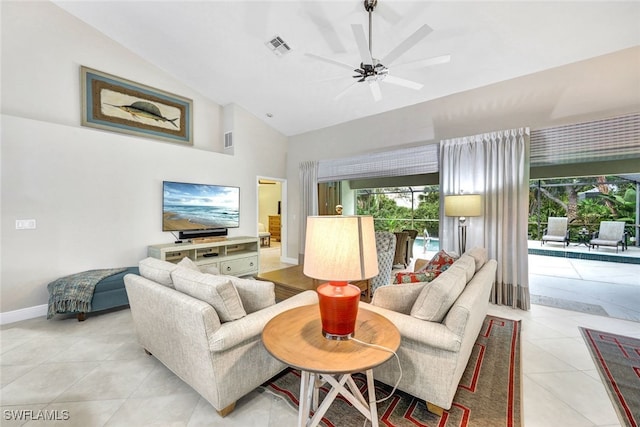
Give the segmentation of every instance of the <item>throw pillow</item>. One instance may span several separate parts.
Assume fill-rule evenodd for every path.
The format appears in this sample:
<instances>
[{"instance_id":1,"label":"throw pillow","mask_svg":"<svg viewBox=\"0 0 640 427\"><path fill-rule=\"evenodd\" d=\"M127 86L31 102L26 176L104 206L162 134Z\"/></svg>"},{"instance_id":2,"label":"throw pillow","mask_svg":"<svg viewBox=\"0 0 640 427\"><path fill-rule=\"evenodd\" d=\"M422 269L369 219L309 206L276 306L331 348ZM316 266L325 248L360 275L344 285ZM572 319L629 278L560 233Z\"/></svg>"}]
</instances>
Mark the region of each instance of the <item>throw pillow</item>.
<instances>
[{"instance_id":1,"label":"throw pillow","mask_svg":"<svg viewBox=\"0 0 640 427\"><path fill-rule=\"evenodd\" d=\"M232 282L227 277L208 274L197 272L186 268L178 267L171 274L176 290L208 303L216 310L221 322L232 321L247 316L238 293Z\"/></svg>"},{"instance_id":2,"label":"throw pillow","mask_svg":"<svg viewBox=\"0 0 640 427\"><path fill-rule=\"evenodd\" d=\"M177 268L176 264L161 260L156 258L149 257L139 261L139 271L141 276L145 278L166 286L174 289L171 273L173 271Z\"/></svg>"},{"instance_id":3,"label":"throw pillow","mask_svg":"<svg viewBox=\"0 0 640 427\"><path fill-rule=\"evenodd\" d=\"M177 265L194 271L201 272L200 268L189 258L188 257L184 257L181 261L177 263Z\"/></svg>"},{"instance_id":4,"label":"throw pillow","mask_svg":"<svg viewBox=\"0 0 640 427\"><path fill-rule=\"evenodd\" d=\"M210 265L206 265L198 266L194 261L187 257L184 257L181 261L176 264L179 266L184 267L199 272L217 275L220 274L219 270L216 266Z\"/></svg>"},{"instance_id":5,"label":"throw pillow","mask_svg":"<svg viewBox=\"0 0 640 427\"><path fill-rule=\"evenodd\" d=\"M411 316L427 321L442 322L451 307L465 288L466 284L466 274L463 268L450 268L441 274L429 284L426 284L421 292L418 296L410 312Z\"/></svg>"},{"instance_id":6,"label":"throw pillow","mask_svg":"<svg viewBox=\"0 0 640 427\"><path fill-rule=\"evenodd\" d=\"M424 270L428 264L430 260L417 258L414 264L414 272L420 272Z\"/></svg>"},{"instance_id":7,"label":"throw pillow","mask_svg":"<svg viewBox=\"0 0 640 427\"><path fill-rule=\"evenodd\" d=\"M434 255L434 256L420 272L435 272L436 276L447 270L455 261L456 259L450 255L443 250L441 250Z\"/></svg>"},{"instance_id":8,"label":"throw pillow","mask_svg":"<svg viewBox=\"0 0 640 427\"><path fill-rule=\"evenodd\" d=\"M460 268L464 270L466 275L466 282L468 283L473 277L476 271L476 266L475 261L469 254L465 253L458 259L452 267L456 267Z\"/></svg>"},{"instance_id":9,"label":"throw pillow","mask_svg":"<svg viewBox=\"0 0 640 427\"><path fill-rule=\"evenodd\" d=\"M488 260L488 253L486 248L475 247L465 252L475 259L475 265L476 273Z\"/></svg>"},{"instance_id":10,"label":"throw pillow","mask_svg":"<svg viewBox=\"0 0 640 427\"><path fill-rule=\"evenodd\" d=\"M393 284L412 283L429 282L433 280L438 275L433 272L421 272L417 273L413 272L399 272L395 274Z\"/></svg>"},{"instance_id":11,"label":"throw pillow","mask_svg":"<svg viewBox=\"0 0 640 427\"><path fill-rule=\"evenodd\" d=\"M235 287L239 295L245 310L247 314L255 312L275 304L275 285L271 282L259 280L239 278L230 275L229 278Z\"/></svg>"},{"instance_id":12,"label":"throw pillow","mask_svg":"<svg viewBox=\"0 0 640 427\"><path fill-rule=\"evenodd\" d=\"M220 273L219 269L215 266L211 265L202 265L204 266L199 266L199 268L201 272L215 275L219 275Z\"/></svg>"}]
</instances>

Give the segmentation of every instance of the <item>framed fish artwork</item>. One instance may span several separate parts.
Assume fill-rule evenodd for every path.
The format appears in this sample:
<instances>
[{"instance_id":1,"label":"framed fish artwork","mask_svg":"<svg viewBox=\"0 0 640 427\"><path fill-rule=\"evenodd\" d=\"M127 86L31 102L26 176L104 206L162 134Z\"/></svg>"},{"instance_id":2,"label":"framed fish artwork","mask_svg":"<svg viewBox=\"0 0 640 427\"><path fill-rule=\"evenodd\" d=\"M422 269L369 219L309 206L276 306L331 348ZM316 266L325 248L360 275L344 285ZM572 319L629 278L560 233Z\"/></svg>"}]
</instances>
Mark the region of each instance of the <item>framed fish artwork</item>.
<instances>
[{"instance_id":1,"label":"framed fish artwork","mask_svg":"<svg viewBox=\"0 0 640 427\"><path fill-rule=\"evenodd\" d=\"M117 132L151 138L187 145L193 145L193 102L189 99L141 84L82 66L81 70L82 100L82 125Z\"/></svg>"}]
</instances>

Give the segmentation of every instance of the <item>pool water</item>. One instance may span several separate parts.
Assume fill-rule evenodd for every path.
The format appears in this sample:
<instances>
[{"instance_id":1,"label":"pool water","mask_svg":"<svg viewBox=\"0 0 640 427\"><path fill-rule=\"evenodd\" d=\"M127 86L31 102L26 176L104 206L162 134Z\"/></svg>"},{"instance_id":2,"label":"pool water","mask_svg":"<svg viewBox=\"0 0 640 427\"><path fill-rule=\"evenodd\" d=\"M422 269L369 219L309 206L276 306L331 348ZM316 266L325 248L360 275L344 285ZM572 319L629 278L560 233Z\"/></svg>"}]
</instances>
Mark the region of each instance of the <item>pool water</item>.
<instances>
[{"instance_id":1,"label":"pool water","mask_svg":"<svg viewBox=\"0 0 640 427\"><path fill-rule=\"evenodd\" d=\"M414 240L413 251L414 256L422 253L429 252L438 252L440 248L439 247L439 239L433 237L428 239L427 244L426 251L424 245L424 238L421 236L419 236Z\"/></svg>"}]
</instances>

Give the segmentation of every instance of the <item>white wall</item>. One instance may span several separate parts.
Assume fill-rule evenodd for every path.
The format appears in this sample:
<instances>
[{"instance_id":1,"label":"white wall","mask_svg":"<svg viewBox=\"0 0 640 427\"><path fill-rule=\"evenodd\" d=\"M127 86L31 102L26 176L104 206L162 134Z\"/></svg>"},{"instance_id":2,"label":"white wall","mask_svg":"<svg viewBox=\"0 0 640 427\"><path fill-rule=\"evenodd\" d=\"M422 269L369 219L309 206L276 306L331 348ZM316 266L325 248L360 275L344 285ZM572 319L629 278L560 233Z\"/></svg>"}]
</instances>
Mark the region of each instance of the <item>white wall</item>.
<instances>
[{"instance_id":1,"label":"white wall","mask_svg":"<svg viewBox=\"0 0 640 427\"><path fill-rule=\"evenodd\" d=\"M610 117L640 111L640 46L592 59L503 82L377 115L290 137L287 158L288 196L288 227L290 231L287 249L290 257L298 253L300 192L299 183L299 164L303 161L341 158L363 153L438 142L443 139L472 135L496 130L524 127L537 129Z\"/></svg>"},{"instance_id":2,"label":"white wall","mask_svg":"<svg viewBox=\"0 0 640 427\"><path fill-rule=\"evenodd\" d=\"M256 176L285 177L286 138L238 106L227 108L234 125L234 156L222 154L222 107L205 98L48 2L2 2L2 91L1 142L0 293L2 321L13 318L12 313L46 304L48 297L46 284L57 277L89 269L137 265L138 260L146 256L146 245L174 241L172 234L161 232L161 183L165 180L235 185L241 187L241 227L230 231L230 235L257 235ZM194 99L194 148L185 146L80 127L80 64ZM36 219L36 230L15 230L15 219Z\"/></svg>"}]
</instances>

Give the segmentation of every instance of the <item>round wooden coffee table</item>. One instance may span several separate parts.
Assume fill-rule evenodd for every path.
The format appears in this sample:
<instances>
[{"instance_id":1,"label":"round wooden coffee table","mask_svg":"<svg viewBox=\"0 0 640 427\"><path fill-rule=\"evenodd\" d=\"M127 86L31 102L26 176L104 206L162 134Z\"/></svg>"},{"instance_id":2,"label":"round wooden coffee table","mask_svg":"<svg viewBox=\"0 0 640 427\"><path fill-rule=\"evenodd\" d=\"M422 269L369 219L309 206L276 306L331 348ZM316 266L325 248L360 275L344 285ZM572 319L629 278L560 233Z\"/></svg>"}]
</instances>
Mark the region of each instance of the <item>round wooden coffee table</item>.
<instances>
[{"instance_id":1,"label":"round wooden coffee table","mask_svg":"<svg viewBox=\"0 0 640 427\"><path fill-rule=\"evenodd\" d=\"M322 334L319 306L315 304L292 309L280 314L267 323L262 334L263 343L270 354L280 361L301 371L300 400L298 422L299 426L317 426L331 404L338 394L342 394L348 401L371 421L373 427L378 426L377 410L372 369L388 360L400 345L400 335L398 329L386 318L376 313L359 308L354 335L356 340L375 345L380 347L374 347L360 343L354 340L340 341L326 339ZM350 375L357 372L366 372L368 392L368 401L363 397ZM331 384L332 388L318 408L318 386L324 381ZM309 417L312 406L315 412L311 420Z\"/></svg>"}]
</instances>

